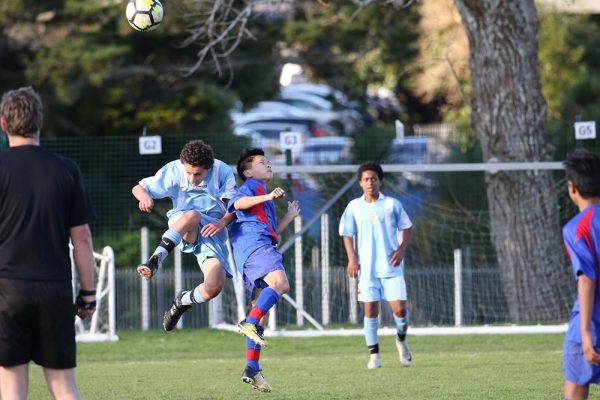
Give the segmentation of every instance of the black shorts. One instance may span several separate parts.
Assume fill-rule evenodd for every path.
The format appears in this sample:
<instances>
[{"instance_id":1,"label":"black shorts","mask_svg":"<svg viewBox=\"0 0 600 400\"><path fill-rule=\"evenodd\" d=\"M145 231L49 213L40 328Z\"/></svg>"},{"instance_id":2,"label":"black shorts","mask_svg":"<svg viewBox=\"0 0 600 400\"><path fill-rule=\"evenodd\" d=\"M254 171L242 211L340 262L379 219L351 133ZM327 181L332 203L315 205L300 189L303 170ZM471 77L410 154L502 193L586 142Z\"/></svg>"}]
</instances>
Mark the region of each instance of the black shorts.
<instances>
[{"instance_id":1,"label":"black shorts","mask_svg":"<svg viewBox=\"0 0 600 400\"><path fill-rule=\"evenodd\" d=\"M76 350L74 321L75 315L71 282L37 281L30 281L0 278L0 366L6 367L24 364L33 361L42 367L56 369L67 369L76 367Z\"/></svg>"}]
</instances>

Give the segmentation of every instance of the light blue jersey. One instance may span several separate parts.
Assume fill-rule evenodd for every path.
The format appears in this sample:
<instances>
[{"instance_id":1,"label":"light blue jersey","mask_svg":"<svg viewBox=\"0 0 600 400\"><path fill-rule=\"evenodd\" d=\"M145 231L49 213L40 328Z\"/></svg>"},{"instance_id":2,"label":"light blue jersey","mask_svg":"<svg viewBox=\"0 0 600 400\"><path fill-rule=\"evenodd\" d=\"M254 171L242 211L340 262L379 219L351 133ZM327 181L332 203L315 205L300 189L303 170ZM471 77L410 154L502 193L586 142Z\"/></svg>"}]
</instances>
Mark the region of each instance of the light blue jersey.
<instances>
[{"instance_id":1,"label":"light blue jersey","mask_svg":"<svg viewBox=\"0 0 600 400\"><path fill-rule=\"evenodd\" d=\"M177 160L168 163L159 170L154 176L142 179L139 183L153 199L169 197L172 201L172 208L166 214L169 219L183 211L195 210L201 213L204 219L203 223L211 223L222 218L226 211L226 205L222 199L231 199L236 192L236 182L231 168L222 161L215 159L214 164L203 181L197 187L193 187L187 179L182 162Z\"/></svg>"},{"instance_id":2,"label":"light blue jersey","mask_svg":"<svg viewBox=\"0 0 600 400\"><path fill-rule=\"evenodd\" d=\"M351 201L346 208L340 221L339 232L340 236L357 237L357 251L360 269L360 281L377 278L384 278L403 275L403 262L397 267L391 267L389 255L399 247L399 234L405 229L411 228L412 224L401 203L397 199L380 194L378 200L370 204L366 201L364 195Z\"/></svg>"},{"instance_id":3,"label":"light blue jersey","mask_svg":"<svg viewBox=\"0 0 600 400\"><path fill-rule=\"evenodd\" d=\"M172 209L166 213L170 227L185 211L194 210L202 214L196 243L187 243L182 241L178 246L183 252L195 254L200 267L208 257L217 257L229 278L233 275L228 262L227 229L225 229L211 237L201 237L200 230L202 226L215 222L223 217L226 212L226 201L234 196L236 192L236 182L231 168L221 161L215 159L213 167L209 170L204 180L196 187L192 186L187 179L182 162L178 160L170 162L161 168L154 176L142 179L139 183L153 199L169 197L172 201Z\"/></svg>"}]
</instances>

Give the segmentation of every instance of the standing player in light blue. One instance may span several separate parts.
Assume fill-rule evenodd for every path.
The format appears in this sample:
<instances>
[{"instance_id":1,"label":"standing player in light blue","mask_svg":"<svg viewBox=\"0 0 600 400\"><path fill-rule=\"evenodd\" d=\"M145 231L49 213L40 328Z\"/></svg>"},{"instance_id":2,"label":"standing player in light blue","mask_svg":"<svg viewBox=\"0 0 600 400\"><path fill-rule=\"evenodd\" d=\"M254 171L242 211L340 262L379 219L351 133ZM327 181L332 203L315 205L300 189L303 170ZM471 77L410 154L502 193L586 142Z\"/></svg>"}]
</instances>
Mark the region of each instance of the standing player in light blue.
<instances>
[{"instance_id":1,"label":"standing player in light blue","mask_svg":"<svg viewBox=\"0 0 600 400\"><path fill-rule=\"evenodd\" d=\"M264 329L260 324L261 320L289 288L287 277L282 262L282 256L276 248L278 241L278 236L300 212L298 201L288 202L287 213L277 225L274 200L285 197L285 191L279 187L268 193L265 184L272 179L273 173L269 162L261 149L245 149L241 154L237 166L238 174L244 182L236 194L229 202L228 210L235 213L237 217L231 228L232 241L235 263L244 280L248 295L253 303L253 308L245 319L238 324L239 329L246 337L246 353L247 365L242 374L242 381L263 392L270 392L271 388L265 379L259 367L260 348L266 345L263 334Z\"/></svg>"},{"instance_id":2,"label":"standing player in light blue","mask_svg":"<svg viewBox=\"0 0 600 400\"><path fill-rule=\"evenodd\" d=\"M236 188L235 178L230 167L221 161L214 159L212 148L200 140L194 140L187 143L181 151L180 159L167 163L154 176L143 179L132 189L132 193L139 202L139 210L150 213L154 205L154 199L169 197L172 201L172 208L167 214L169 229L163 233L161 241L149 260L137 267L138 273L148 279L152 277L168 254L178 245L183 252L195 254L199 265L204 275L204 281L191 291L183 290L176 294L172 307L164 315L163 326L166 331L172 330L180 319L181 315L195 304L203 303L217 296L223 288L226 276L231 277L231 271L228 263L227 234L226 226L235 216L226 212L227 201L235 194Z\"/></svg>"},{"instance_id":3,"label":"standing player in light blue","mask_svg":"<svg viewBox=\"0 0 600 400\"><path fill-rule=\"evenodd\" d=\"M382 364L379 357L378 331L379 301L388 301L392 309L397 330L396 344L401 362L404 366L411 366L412 356L406 340L408 321L406 306L407 294L403 271L403 259L412 233L412 223L398 200L384 195L380 192L383 179L383 170L379 164L372 162L366 162L359 167L358 172L359 185L363 191L363 195L349 202L341 218L339 229L348 258L348 276L359 277L358 286L358 300L364 302L364 332L371 359L366 366L370 369L380 368ZM358 256L355 250L353 240L357 236ZM403 236L400 244L398 234Z\"/></svg>"},{"instance_id":4,"label":"standing player in light blue","mask_svg":"<svg viewBox=\"0 0 600 400\"><path fill-rule=\"evenodd\" d=\"M600 157L585 150L574 150L565 161L568 194L580 212L563 227L563 236L566 249L571 260L574 276L577 282L577 297L571 313L563 349L563 370L565 379L564 394L566 400L584 400L588 398L590 384L600 384L600 291L599 287L600 225Z\"/></svg>"}]
</instances>

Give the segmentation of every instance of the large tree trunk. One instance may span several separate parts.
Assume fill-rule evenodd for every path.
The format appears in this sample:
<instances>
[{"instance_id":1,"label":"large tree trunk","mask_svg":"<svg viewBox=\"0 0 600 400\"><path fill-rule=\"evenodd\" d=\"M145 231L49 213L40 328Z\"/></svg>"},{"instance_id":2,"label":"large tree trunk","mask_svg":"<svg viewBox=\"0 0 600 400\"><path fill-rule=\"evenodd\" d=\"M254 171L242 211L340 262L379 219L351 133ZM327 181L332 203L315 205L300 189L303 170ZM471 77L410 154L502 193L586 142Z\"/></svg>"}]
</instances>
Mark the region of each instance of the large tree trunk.
<instances>
[{"instance_id":1,"label":"large tree trunk","mask_svg":"<svg viewBox=\"0 0 600 400\"><path fill-rule=\"evenodd\" d=\"M550 152L546 137L546 105L541 90L538 55L539 22L533 0L455 0L470 43L470 67L473 90L472 122L480 140L485 161L514 162L550 160ZM554 320L566 318L572 286L565 260L560 231L557 200L551 191L553 181L551 171L503 172L487 173L487 192L490 210L492 240L496 251L504 290L511 318L516 321Z\"/></svg>"}]
</instances>

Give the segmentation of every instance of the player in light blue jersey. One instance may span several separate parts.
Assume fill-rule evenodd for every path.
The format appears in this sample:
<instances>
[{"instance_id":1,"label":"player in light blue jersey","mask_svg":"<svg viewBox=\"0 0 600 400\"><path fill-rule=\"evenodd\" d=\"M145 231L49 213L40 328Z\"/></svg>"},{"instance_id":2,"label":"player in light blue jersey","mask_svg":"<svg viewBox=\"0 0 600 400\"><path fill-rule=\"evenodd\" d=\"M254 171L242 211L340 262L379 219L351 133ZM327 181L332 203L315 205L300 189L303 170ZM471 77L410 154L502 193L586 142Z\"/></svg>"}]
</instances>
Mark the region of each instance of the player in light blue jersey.
<instances>
[{"instance_id":1,"label":"player in light blue jersey","mask_svg":"<svg viewBox=\"0 0 600 400\"><path fill-rule=\"evenodd\" d=\"M600 157L585 150L580 149L572 152L565 161L568 194L580 212L571 219L563 228L564 243L571 261L574 277L577 281L577 297L571 313L563 349L563 370L565 379L564 392L565 400L584 400L588 398L590 384L600 385L600 290L599 286L600 226Z\"/></svg>"},{"instance_id":2,"label":"player in light blue jersey","mask_svg":"<svg viewBox=\"0 0 600 400\"><path fill-rule=\"evenodd\" d=\"M367 162L359 167L358 174L359 183L364 195L349 202L341 218L339 229L348 258L348 276L358 278L358 300L364 302L364 331L366 342L370 352L370 359L366 367L372 369L381 367L377 332L380 301L388 301L391 307L397 329L396 345L402 364L409 367L412 363L412 355L407 343L406 336L408 325L408 316L406 308L407 293L403 272L403 259L412 233L412 223L398 200L380 193L383 179L383 171L379 163ZM354 236L357 240L357 252L354 247Z\"/></svg>"},{"instance_id":3,"label":"player in light blue jersey","mask_svg":"<svg viewBox=\"0 0 600 400\"><path fill-rule=\"evenodd\" d=\"M139 202L139 210L150 213L154 205L154 199L171 198L173 208L167 214L169 229L163 233L161 241L149 260L137 267L138 273L148 279L152 277L168 254L177 246L184 252L194 254L204 275L204 281L191 291L183 290L176 294L172 307L164 315L163 326L166 331L172 330L180 319L181 315L195 304L202 303L216 297L222 290L226 277L232 276L228 261L227 232L225 228L233 219L234 215L226 211L226 203L236 193L236 183L231 167L219 160L214 159L212 148L199 139L187 143L182 149L179 160L167 163L154 176L143 179L132 189L132 193Z\"/></svg>"}]
</instances>

